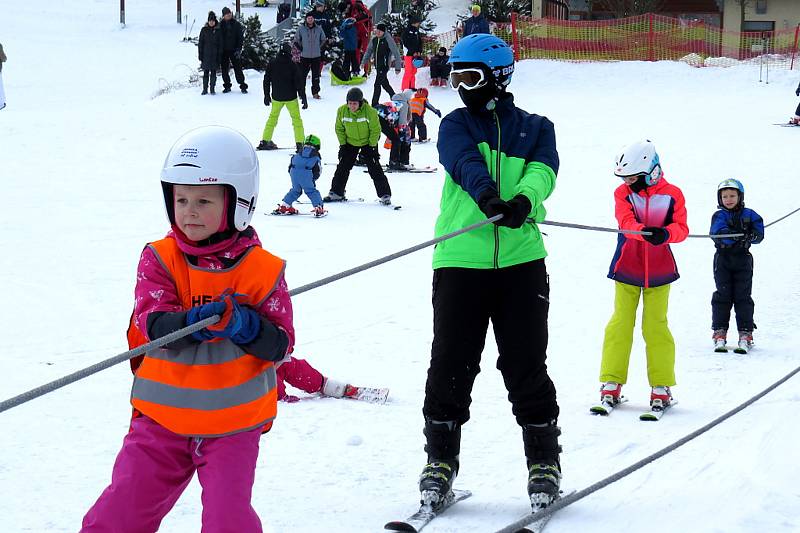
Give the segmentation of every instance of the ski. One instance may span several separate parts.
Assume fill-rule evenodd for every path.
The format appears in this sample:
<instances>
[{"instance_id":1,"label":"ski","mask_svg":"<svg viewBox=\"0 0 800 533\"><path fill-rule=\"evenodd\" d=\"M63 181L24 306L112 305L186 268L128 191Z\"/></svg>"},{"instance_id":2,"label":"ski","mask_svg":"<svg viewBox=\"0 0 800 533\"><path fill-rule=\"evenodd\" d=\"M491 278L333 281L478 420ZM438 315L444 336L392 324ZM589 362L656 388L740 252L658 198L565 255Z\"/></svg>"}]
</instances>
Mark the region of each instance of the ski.
<instances>
[{"instance_id":1,"label":"ski","mask_svg":"<svg viewBox=\"0 0 800 533\"><path fill-rule=\"evenodd\" d=\"M433 520L439 516L455 504L471 496L471 491L454 489L451 496L447 498L443 505L435 511L432 506L423 504L417 512L402 521L395 521L389 522L384 526L384 530L394 531L409 532L415 533L420 531Z\"/></svg>"},{"instance_id":2,"label":"ski","mask_svg":"<svg viewBox=\"0 0 800 533\"><path fill-rule=\"evenodd\" d=\"M776 125L784 127L800 127L800 124L790 123L792 122L788 122L786 123L775 123L772 125Z\"/></svg>"},{"instance_id":3,"label":"ski","mask_svg":"<svg viewBox=\"0 0 800 533\"><path fill-rule=\"evenodd\" d=\"M282 213L281 213L277 210L272 211L267 213L276 216L282 216L286 217L293 216L309 216L315 218L322 218L328 216L328 211L326 210L321 214L317 214L313 212Z\"/></svg>"},{"instance_id":4,"label":"ski","mask_svg":"<svg viewBox=\"0 0 800 533\"><path fill-rule=\"evenodd\" d=\"M345 398L368 402L371 403L379 403L381 404L386 403L389 393L389 388L377 388L348 386L348 390L345 391Z\"/></svg>"},{"instance_id":5,"label":"ski","mask_svg":"<svg viewBox=\"0 0 800 533\"><path fill-rule=\"evenodd\" d=\"M363 198L345 198L344 200L332 201L328 201L327 204L334 203L360 203L367 204L366 200ZM399 210L403 207L401 205L391 204L383 204L378 200L375 201L378 205L390 208L394 210ZM296 203L303 204L309 203L304 201L299 201Z\"/></svg>"},{"instance_id":6,"label":"ski","mask_svg":"<svg viewBox=\"0 0 800 533\"><path fill-rule=\"evenodd\" d=\"M666 407L656 406L651 407L651 409L641 414L639 418L642 421L656 421L660 420L664 413L671 409L674 405L678 403L676 400L672 400Z\"/></svg>"},{"instance_id":7,"label":"ski","mask_svg":"<svg viewBox=\"0 0 800 533\"><path fill-rule=\"evenodd\" d=\"M628 398L624 396L621 396L616 404L606 401L602 401L598 404L594 405L589 409L592 414L606 416L610 414L619 404L627 402Z\"/></svg>"},{"instance_id":8,"label":"ski","mask_svg":"<svg viewBox=\"0 0 800 533\"><path fill-rule=\"evenodd\" d=\"M438 169L435 167L430 166L420 167L409 167L403 170L397 169L391 169L387 166L384 166L383 169L385 173L435 173ZM368 173L368 170L364 170L365 173Z\"/></svg>"},{"instance_id":9,"label":"ski","mask_svg":"<svg viewBox=\"0 0 800 533\"><path fill-rule=\"evenodd\" d=\"M547 516L539 520L535 520L528 525L516 531L515 533L542 533L547 524L555 513L552 513ZM577 492L573 490L566 494L560 492L555 501L564 497L573 495ZM533 511L533 515L535 516L538 511Z\"/></svg>"}]
</instances>

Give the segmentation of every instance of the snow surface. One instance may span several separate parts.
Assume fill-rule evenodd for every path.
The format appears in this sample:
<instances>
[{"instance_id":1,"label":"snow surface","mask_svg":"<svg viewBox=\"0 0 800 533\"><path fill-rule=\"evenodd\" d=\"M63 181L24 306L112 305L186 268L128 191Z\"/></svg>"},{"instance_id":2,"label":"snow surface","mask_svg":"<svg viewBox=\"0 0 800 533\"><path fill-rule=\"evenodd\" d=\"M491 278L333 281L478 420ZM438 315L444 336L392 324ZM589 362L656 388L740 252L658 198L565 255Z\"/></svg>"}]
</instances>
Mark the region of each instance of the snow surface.
<instances>
[{"instance_id":1,"label":"snow surface","mask_svg":"<svg viewBox=\"0 0 800 533\"><path fill-rule=\"evenodd\" d=\"M0 20L0 37L9 58L3 69L9 108L0 111L3 253L0 265L4 303L0 312L0 399L5 399L124 351L137 261L143 245L167 231L158 178L165 153L179 134L197 126L217 123L237 128L257 143L266 118L258 72L247 73L252 92L201 97L197 86L151 99L161 79L184 82L196 64L196 47L180 42L185 29L175 23L174 3L152 0L128 1L127 27L120 29L116 2L66 0L44 4L20 2ZM417 477L424 462L421 409L431 338L430 249L296 297L297 353L331 376L361 385L391 387L390 403L381 406L347 400L317 399L282 405L276 427L263 438L253 502L269 532L377 532L387 520L403 517L415 509ZM556 125L562 164L556 191L547 202L549 220L614 226L612 161L619 146L646 136L657 144L667 177L685 191L692 233L705 233L715 205L715 185L725 177L744 180L748 204L770 221L798 207L796 163L800 131L771 125L786 120L794 109L797 72L772 71L769 85L758 83L758 68L699 69L678 63L572 64L529 60L519 65L512 86L521 107L548 116ZM564 488L582 489L692 432L788 373L798 365L797 301L800 294L796 215L768 230L765 242L755 247L756 348L747 356L713 354L709 338L712 243L694 239L673 247L683 276L672 288L670 320L677 345L678 406L658 423L640 423L636 417L647 401L643 345L637 334L626 393L632 400L606 420L587 414L596 396L601 341L613 301L613 283L605 278L615 235L546 227L551 293L549 367L560 394ZM547 532L786 532L799 530L797 377L726 423L623 480L557 513ZM128 421L130 372L125 363L0 415L0 532L76 532L83 515L106 485ZM259 208L253 222L269 250L287 259L289 285L296 287L431 238L443 176L439 174L389 175L399 212L370 204L375 194L368 176L354 170L347 193L369 199L364 205L330 205L328 218L266 216L288 188L288 152L259 153L263 167ZM475 494L429 527L430 532L494 532L527 512L521 437L494 362L497 352L490 338L475 389L471 421L463 429L462 471L456 485ZM321 99L303 113L307 132L321 136L324 160L335 161L334 114L348 87L329 87L326 73ZM164 532L197 532L200 528L199 486L194 482L162 524ZM431 102L446 112L459 105L455 92L433 87ZM437 163L435 144L413 146L412 159L419 165ZM219 3L183 0L184 12L200 19ZM289 119L283 115L274 139L281 146L293 143ZM319 187L327 189L334 167L325 165ZM426 114L434 138L439 119Z\"/></svg>"}]
</instances>

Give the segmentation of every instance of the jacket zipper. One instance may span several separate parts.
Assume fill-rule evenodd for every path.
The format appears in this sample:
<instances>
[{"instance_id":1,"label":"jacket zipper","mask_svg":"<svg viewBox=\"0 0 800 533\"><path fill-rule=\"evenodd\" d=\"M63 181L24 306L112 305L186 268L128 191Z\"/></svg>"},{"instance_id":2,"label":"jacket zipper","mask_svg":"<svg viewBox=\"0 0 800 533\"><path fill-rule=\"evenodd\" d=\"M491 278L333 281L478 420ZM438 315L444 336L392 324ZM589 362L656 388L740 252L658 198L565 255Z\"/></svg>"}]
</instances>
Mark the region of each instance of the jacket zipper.
<instances>
[{"instance_id":1,"label":"jacket zipper","mask_svg":"<svg viewBox=\"0 0 800 533\"><path fill-rule=\"evenodd\" d=\"M649 250L650 246L648 242L644 240L644 288L649 288ZM646 226L649 221L649 194L646 193L645 200L645 214L644 219Z\"/></svg>"},{"instance_id":2,"label":"jacket zipper","mask_svg":"<svg viewBox=\"0 0 800 533\"><path fill-rule=\"evenodd\" d=\"M498 197L502 196L501 195L500 165L501 161L500 153L501 147L501 131L498 115L493 110L493 116L494 116L497 129L497 145L496 168L496 182ZM499 226L493 223L495 241L494 260L494 268L499 269Z\"/></svg>"}]
</instances>

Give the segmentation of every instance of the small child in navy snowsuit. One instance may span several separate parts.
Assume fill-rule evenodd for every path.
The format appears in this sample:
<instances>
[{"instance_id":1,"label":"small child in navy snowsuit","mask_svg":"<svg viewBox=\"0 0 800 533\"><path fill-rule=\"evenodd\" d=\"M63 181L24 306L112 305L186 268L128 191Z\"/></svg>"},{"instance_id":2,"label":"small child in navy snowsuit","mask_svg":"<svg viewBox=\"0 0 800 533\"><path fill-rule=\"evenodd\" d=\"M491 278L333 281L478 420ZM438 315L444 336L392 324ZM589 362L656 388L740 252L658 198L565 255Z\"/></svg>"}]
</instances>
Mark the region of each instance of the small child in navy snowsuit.
<instances>
[{"instance_id":1,"label":"small child in navy snowsuit","mask_svg":"<svg viewBox=\"0 0 800 533\"><path fill-rule=\"evenodd\" d=\"M744 187L737 179L727 179L718 184L718 209L712 217L710 235L729 234L745 234L739 237L714 239L716 250L713 265L716 289L712 297L712 325L715 347L721 351L726 351L725 346L730 317L731 307L735 309L740 348L746 351L753 343L752 333L756 326L753 319L754 303L752 296L753 259L749 251L750 246L761 242L764 237L764 225L762 217L751 209L744 207Z\"/></svg>"},{"instance_id":2,"label":"small child in navy snowsuit","mask_svg":"<svg viewBox=\"0 0 800 533\"><path fill-rule=\"evenodd\" d=\"M291 177L292 187L286 194L281 202L272 214L285 215L295 215L300 212L291 205L304 193L310 199L313 206L312 214L317 217L324 216L326 212L323 207L323 201L321 195L315 186L321 172L321 157L319 152L321 145L319 138L314 135L309 135L305 138L303 147L299 152L293 155L288 169Z\"/></svg>"}]
</instances>

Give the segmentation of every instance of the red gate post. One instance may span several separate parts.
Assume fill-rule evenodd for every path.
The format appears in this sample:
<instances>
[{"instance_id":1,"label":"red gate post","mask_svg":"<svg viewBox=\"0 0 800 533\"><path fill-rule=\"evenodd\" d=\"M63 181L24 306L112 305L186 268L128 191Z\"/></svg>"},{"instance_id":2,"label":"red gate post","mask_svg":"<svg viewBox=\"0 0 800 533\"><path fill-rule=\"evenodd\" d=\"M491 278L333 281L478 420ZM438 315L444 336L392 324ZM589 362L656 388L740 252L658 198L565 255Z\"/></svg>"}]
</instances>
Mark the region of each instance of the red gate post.
<instances>
[{"instance_id":1,"label":"red gate post","mask_svg":"<svg viewBox=\"0 0 800 533\"><path fill-rule=\"evenodd\" d=\"M240 0L236 0L235 5L236 16L238 19L241 15L241 11Z\"/></svg>"},{"instance_id":2,"label":"red gate post","mask_svg":"<svg viewBox=\"0 0 800 533\"><path fill-rule=\"evenodd\" d=\"M519 44L519 40L517 32L517 12L512 12L511 17L512 44L514 56L515 61L519 61L520 57Z\"/></svg>"},{"instance_id":3,"label":"red gate post","mask_svg":"<svg viewBox=\"0 0 800 533\"><path fill-rule=\"evenodd\" d=\"M796 28L795 35L794 44L792 52L792 57L790 65L790 70L793 70L793 66L795 57L798 47L798 36L800 33L800 23Z\"/></svg>"},{"instance_id":4,"label":"red gate post","mask_svg":"<svg viewBox=\"0 0 800 533\"><path fill-rule=\"evenodd\" d=\"M648 17L649 22L648 43L648 60L652 62L656 59L654 59L654 35L653 22L654 14L649 12Z\"/></svg>"},{"instance_id":5,"label":"red gate post","mask_svg":"<svg viewBox=\"0 0 800 533\"><path fill-rule=\"evenodd\" d=\"M125 0L120 0L120 24L124 25L125 23Z\"/></svg>"}]
</instances>

